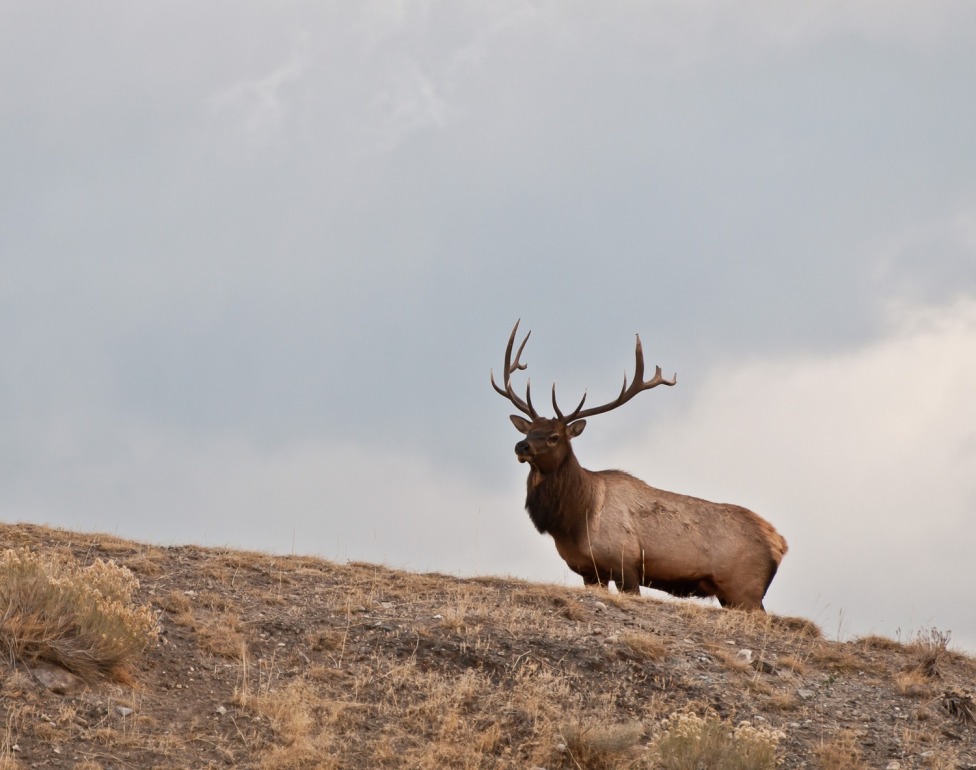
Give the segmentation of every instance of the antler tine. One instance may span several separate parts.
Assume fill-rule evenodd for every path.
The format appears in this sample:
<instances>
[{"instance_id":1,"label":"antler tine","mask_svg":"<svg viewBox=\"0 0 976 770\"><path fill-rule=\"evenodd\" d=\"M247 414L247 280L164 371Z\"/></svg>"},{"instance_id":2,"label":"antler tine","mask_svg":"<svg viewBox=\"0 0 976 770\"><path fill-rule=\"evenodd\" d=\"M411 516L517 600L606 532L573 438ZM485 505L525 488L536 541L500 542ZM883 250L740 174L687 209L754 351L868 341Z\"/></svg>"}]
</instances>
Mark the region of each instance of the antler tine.
<instances>
[{"instance_id":1,"label":"antler tine","mask_svg":"<svg viewBox=\"0 0 976 770\"><path fill-rule=\"evenodd\" d=\"M531 403L530 390L528 383L526 392L527 400L524 401L514 393L511 383L511 374L519 370L525 370L528 365L520 363L519 359L529 338L531 331L527 333L517 351L513 363L511 356L520 320L519 318L513 328L506 348L504 366L504 390L494 380L493 371L489 372L491 383L496 392L510 400L516 408L534 419L538 417Z\"/></svg>"},{"instance_id":2,"label":"antler tine","mask_svg":"<svg viewBox=\"0 0 976 770\"><path fill-rule=\"evenodd\" d=\"M527 379L526 386L526 404L529 410L529 414L535 419L537 414L532 404L531 399L531 381Z\"/></svg>"},{"instance_id":3,"label":"antler tine","mask_svg":"<svg viewBox=\"0 0 976 770\"><path fill-rule=\"evenodd\" d=\"M565 418L566 422L607 412L625 403L642 391L661 385L673 386L677 383L676 375L670 380L664 378L660 365L655 367L655 374L650 380L644 381L644 362L642 345L639 335L637 335L635 353L635 374L633 380L629 383L625 372L622 389L616 399L606 404L584 410L582 400L575 411Z\"/></svg>"},{"instance_id":4,"label":"antler tine","mask_svg":"<svg viewBox=\"0 0 976 770\"><path fill-rule=\"evenodd\" d=\"M565 416L561 412L557 404L555 384L553 382L552 391L552 404L558 419L565 420ZM574 414L580 410L587 396L587 392L584 392L582 399L572 414Z\"/></svg>"}]
</instances>

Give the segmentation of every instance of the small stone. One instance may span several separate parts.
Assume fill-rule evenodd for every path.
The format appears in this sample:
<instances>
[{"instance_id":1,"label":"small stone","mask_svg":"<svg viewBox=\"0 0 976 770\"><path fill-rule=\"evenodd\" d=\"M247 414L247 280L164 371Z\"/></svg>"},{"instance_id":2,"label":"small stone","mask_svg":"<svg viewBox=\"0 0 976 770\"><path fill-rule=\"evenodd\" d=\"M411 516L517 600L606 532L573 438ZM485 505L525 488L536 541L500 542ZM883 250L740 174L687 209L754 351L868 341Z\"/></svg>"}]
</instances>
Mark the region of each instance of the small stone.
<instances>
[{"instance_id":1,"label":"small stone","mask_svg":"<svg viewBox=\"0 0 976 770\"><path fill-rule=\"evenodd\" d=\"M392 609L394 606L392 602L386 601L382 601L384 602L380 602L380 606L384 609Z\"/></svg>"},{"instance_id":2,"label":"small stone","mask_svg":"<svg viewBox=\"0 0 976 770\"><path fill-rule=\"evenodd\" d=\"M604 603L600 601L596 601L594 605L595 609L598 611L603 611L607 610L607 605Z\"/></svg>"},{"instance_id":3,"label":"small stone","mask_svg":"<svg viewBox=\"0 0 976 770\"><path fill-rule=\"evenodd\" d=\"M221 716L225 715L227 712L227 708L222 705L216 709L216 713Z\"/></svg>"},{"instance_id":4,"label":"small stone","mask_svg":"<svg viewBox=\"0 0 976 770\"><path fill-rule=\"evenodd\" d=\"M116 710L122 717L126 717L130 716L134 713L132 708L120 706L116 706Z\"/></svg>"},{"instance_id":5,"label":"small stone","mask_svg":"<svg viewBox=\"0 0 976 770\"><path fill-rule=\"evenodd\" d=\"M901 764L898 760L893 760L886 766L886 770L901 770Z\"/></svg>"},{"instance_id":6,"label":"small stone","mask_svg":"<svg viewBox=\"0 0 976 770\"><path fill-rule=\"evenodd\" d=\"M433 619L437 620L441 620L443 619L443 615L441 614L437 614L433 616Z\"/></svg>"},{"instance_id":7,"label":"small stone","mask_svg":"<svg viewBox=\"0 0 976 770\"><path fill-rule=\"evenodd\" d=\"M753 659L753 653L751 649L744 648L739 650L736 654L736 660L740 662L748 664L752 663Z\"/></svg>"},{"instance_id":8,"label":"small stone","mask_svg":"<svg viewBox=\"0 0 976 770\"><path fill-rule=\"evenodd\" d=\"M802 699L807 700L811 699L815 697L815 693L811 690L804 688L798 688L796 694Z\"/></svg>"}]
</instances>

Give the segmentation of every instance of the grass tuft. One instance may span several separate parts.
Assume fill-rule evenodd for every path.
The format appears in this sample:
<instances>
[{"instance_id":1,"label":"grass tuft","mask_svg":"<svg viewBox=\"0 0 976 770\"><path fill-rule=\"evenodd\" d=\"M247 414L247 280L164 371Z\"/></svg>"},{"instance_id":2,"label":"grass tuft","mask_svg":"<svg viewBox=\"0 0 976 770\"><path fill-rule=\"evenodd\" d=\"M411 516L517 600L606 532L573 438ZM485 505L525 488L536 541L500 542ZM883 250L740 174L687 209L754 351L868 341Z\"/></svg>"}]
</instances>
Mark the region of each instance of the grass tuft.
<instances>
[{"instance_id":1,"label":"grass tuft","mask_svg":"<svg viewBox=\"0 0 976 770\"><path fill-rule=\"evenodd\" d=\"M915 640L908 645L909 649L913 652L913 668L928 679L941 679L944 665L955 656L949 649L950 633L933 628L919 633Z\"/></svg>"},{"instance_id":2,"label":"grass tuft","mask_svg":"<svg viewBox=\"0 0 976 770\"><path fill-rule=\"evenodd\" d=\"M816 751L820 770L868 770L868 766L863 761L856 735L848 731L821 744Z\"/></svg>"},{"instance_id":3,"label":"grass tuft","mask_svg":"<svg viewBox=\"0 0 976 770\"><path fill-rule=\"evenodd\" d=\"M644 729L637 722L619 725L600 725L596 724L567 726L560 730L562 762L562 767L585 770L613 770L634 766L637 761Z\"/></svg>"}]
</instances>

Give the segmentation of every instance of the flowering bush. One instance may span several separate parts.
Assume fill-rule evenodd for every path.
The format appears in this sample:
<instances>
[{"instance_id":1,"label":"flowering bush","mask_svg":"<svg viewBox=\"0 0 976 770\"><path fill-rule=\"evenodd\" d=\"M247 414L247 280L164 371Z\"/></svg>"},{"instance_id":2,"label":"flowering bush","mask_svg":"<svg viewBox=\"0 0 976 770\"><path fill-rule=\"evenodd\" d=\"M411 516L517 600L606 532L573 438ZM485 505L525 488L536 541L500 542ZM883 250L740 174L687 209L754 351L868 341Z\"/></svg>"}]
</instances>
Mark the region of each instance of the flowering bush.
<instances>
[{"instance_id":1,"label":"flowering bush","mask_svg":"<svg viewBox=\"0 0 976 770\"><path fill-rule=\"evenodd\" d=\"M658 766L667 770L697 770L704 767L713 770L771 770L777 766L777 745L784 736L782 732L754 726L747 721L734 726L712 714L702 717L689 713L678 713L670 716L661 723L661 732L654 743Z\"/></svg>"},{"instance_id":2,"label":"flowering bush","mask_svg":"<svg viewBox=\"0 0 976 770\"><path fill-rule=\"evenodd\" d=\"M58 664L89 681L99 678L125 679L130 662L156 638L157 618L148 606L134 606L131 599L139 583L129 570L114 563L99 560L85 567L72 559L45 557L23 548L0 553L0 641L11 659L32 660L42 659Z\"/></svg>"}]
</instances>

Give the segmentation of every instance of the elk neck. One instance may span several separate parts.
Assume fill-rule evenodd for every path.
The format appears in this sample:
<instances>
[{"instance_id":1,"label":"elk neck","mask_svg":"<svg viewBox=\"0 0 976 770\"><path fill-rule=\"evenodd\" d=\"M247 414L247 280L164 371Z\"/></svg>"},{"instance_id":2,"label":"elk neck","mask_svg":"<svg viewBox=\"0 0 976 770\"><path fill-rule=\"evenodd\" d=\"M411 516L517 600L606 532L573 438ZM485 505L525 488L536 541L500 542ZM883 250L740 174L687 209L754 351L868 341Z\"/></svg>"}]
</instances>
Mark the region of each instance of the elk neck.
<instances>
[{"instance_id":1,"label":"elk neck","mask_svg":"<svg viewBox=\"0 0 976 770\"><path fill-rule=\"evenodd\" d=\"M543 473L533 466L530 471L527 483L526 509L533 523L540 533L549 533L555 538L574 538L584 530L587 516L592 506L593 490L589 471L581 467L571 450L562 464L550 473Z\"/></svg>"}]
</instances>

